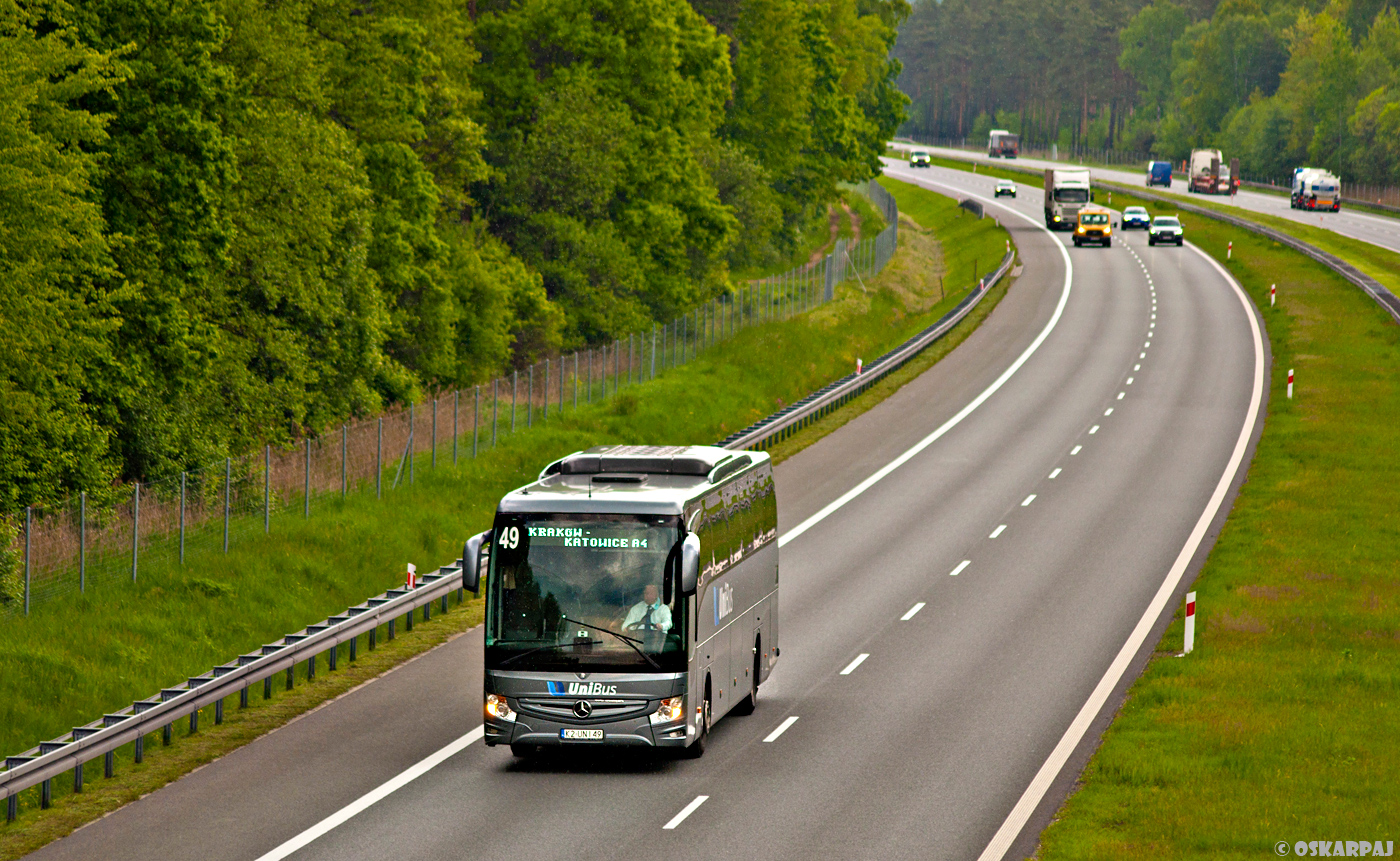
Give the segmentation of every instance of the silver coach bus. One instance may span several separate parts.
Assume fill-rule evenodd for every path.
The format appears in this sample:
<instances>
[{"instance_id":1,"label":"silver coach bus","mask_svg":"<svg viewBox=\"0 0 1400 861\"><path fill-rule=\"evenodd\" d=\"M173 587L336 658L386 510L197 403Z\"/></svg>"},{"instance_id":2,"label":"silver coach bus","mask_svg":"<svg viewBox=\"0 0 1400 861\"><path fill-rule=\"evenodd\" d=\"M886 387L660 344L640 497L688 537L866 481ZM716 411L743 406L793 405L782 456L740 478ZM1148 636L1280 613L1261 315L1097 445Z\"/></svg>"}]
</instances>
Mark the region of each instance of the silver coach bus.
<instances>
[{"instance_id":1,"label":"silver coach bus","mask_svg":"<svg viewBox=\"0 0 1400 861\"><path fill-rule=\"evenodd\" d=\"M749 714L778 656L778 552L775 491L769 455L710 447L600 446L552 462L535 482L504 496L491 530L468 541L463 556L466 587L476 592L485 560L485 744L508 745L516 756L527 756L549 746L612 745L676 749L700 756L713 723L727 713Z\"/></svg>"}]
</instances>

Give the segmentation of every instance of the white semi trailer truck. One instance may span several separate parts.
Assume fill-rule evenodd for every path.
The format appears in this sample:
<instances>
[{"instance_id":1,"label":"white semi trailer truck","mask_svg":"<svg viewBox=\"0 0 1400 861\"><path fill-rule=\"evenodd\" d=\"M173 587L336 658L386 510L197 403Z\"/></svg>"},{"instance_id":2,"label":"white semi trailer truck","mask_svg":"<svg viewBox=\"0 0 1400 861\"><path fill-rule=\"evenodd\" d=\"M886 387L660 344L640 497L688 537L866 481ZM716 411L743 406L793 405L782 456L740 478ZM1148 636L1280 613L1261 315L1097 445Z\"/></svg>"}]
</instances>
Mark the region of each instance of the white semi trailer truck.
<instances>
[{"instance_id":1,"label":"white semi trailer truck","mask_svg":"<svg viewBox=\"0 0 1400 861\"><path fill-rule=\"evenodd\" d=\"M1077 224L1079 211L1090 203L1092 196L1091 177L1089 169L1046 169L1044 175L1044 211L1047 228L1053 229L1074 229Z\"/></svg>"}]
</instances>

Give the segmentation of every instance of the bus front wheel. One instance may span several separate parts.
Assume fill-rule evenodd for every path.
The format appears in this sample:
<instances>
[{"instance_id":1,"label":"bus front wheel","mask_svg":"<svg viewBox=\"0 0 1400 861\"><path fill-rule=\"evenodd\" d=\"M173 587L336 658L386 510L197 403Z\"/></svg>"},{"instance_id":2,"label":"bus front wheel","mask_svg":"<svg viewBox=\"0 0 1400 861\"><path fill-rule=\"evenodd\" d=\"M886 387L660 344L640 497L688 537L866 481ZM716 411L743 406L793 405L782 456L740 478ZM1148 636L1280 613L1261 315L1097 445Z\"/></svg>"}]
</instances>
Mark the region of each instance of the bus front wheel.
<instances>
[{"instance_id":1,"label":"bus front wheel","mask_svg":"<svg viewBox=\"0 0 1400 861\"><path fill-rule=\"evenodd\" d=\"M697 730L697 738L685 750L685 757L692 759L698 759L704 754L712 722L711 691L710 681L707 677Z\"/></svg>"}]
</instances>

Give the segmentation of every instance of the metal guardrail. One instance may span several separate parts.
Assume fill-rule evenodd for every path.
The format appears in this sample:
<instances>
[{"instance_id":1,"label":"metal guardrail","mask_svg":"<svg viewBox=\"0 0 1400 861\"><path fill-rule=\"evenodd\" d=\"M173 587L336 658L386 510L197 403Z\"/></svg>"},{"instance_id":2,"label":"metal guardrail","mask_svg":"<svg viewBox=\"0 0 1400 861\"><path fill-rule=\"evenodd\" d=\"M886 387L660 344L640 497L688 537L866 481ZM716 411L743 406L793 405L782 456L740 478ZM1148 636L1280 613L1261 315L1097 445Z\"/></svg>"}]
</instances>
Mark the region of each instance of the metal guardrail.
<instances>
[{"instance_id":1,"label":"metal guardrail","mask_svg":"<svg viewBox=\"0 0 1400 861\"><path fill-rule=\"evenodd\" d=\"M1305 255L1329 268L1363 291L1400 323L1400 299L1387 288L1346 261L1293 236L1244 218L1233 216L1183 201L1178 198L1115 182L1095 180L1096 184L1106 188L1170 204L1183 211L1224 222L1273 240ZM996 165L1005 170L1041 176L1042 171L1010 164ZM973 163L973 159L964 159L969 163Z\"/></svg>"},{"instance_id":2,"label":"metal guardrail","mask_svg":"<svg viewBox=\"0 0 1400 861\"><path fill-rule=\"evenodd\" d=\"M135 741L135 762L142 762L145 735L160 731L168 744L173 723L189 716L191 732L197 731L199 710L215 704L215 724L222 723L223 700L239 693L240 705L247 706L249 689L259 681L264 682L264 698L270 697L273 676L286 670L290 690L294 665L304 661L308 663L308 678L314 678L317 659L323 652L328 654L328 669L336 670L339 644L350 642L349 659L355 660L359 636L370 633L368 647L373 648L378 626L388 624L388 637L394 637L396 619L406 617L406 630L412 630L412 614L421 607L425 621L430 618L432 602L439 601L445 613L450 592L462 588L460 562L421 576L415 588L393 589L253 652L219 666L176 687L162 689L154 696L144 699L18 755L6 757L0 777L0 797L5 797L7 821L16 818L18 792L41 784L41 807L47 808L51 800L51 780L71 770L76 792L83 786L83 765L105 755L104 774L110 778L114 770L113 752Z\"/></svg>"},{"instance_id":3,"label":"metal guardrail","mask_svg":"<svg viewBox=\"0 0 1400 861\"><path fill-rule=\"evenodd\" d=\"M852 373L719 442L720 446L735 450L762 448L784 439L862 393L889 374L901 367L947 333L971 311L1010 268L1016 254L1009 250L996 270L982 277L967 297L935 323L877 359L859 373Z\"/></svg>"}]
</instances>

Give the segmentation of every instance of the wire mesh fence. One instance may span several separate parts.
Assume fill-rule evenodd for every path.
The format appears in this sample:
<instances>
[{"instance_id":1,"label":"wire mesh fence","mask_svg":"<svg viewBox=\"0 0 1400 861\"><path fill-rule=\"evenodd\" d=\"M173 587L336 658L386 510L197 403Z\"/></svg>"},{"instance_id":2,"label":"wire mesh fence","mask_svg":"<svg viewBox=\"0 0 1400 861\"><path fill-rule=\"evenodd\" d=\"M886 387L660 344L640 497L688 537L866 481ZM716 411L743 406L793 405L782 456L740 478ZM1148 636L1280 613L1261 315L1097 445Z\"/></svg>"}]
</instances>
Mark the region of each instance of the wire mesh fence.
<instances>
[{"instance_id":1,"label":"wire mesh fence","mask_svg":"<svg viewBox=\"0 0 1400 861\"><path fill-rule=\"evenodd\" d=\"M85 493L59 504L24 510L13 550L22 567L22 579L8 588L0 581L0 615L28 614L35 606L103 584L140 581L142 566L184 563L191 552L229 552L273 533L281 516L315 517L319 502L331 497L373 493L378 499L416 481L418 471L480 456L507 436L615 396L626 387L651 380L748 327L790 318L832 300L836 285L852 278L871 279L887 264L897 248L898 209L891 194L872 181L862 188L888 222L879 235L854 243L841 240L820 261L746 283L667 322L584 350L549 356L480 385L444 392L430 400L389 410L380 416L334 427L285 449L269 446L164 479L118 489L115 503L95 504Z\"/></svg>"}]
</instances>

